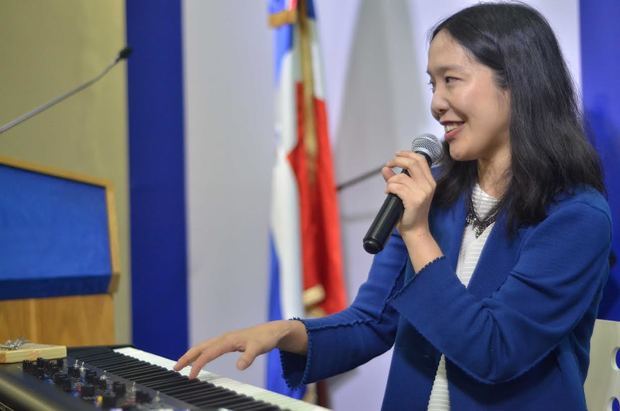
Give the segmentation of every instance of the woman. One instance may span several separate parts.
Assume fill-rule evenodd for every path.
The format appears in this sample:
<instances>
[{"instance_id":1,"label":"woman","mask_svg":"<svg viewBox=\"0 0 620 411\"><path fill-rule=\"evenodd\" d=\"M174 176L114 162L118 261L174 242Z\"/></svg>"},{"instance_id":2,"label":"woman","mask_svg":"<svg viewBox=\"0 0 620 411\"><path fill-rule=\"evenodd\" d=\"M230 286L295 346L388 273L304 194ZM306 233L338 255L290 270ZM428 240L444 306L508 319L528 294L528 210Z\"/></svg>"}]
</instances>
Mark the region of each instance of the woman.
<instances>
[{"instance_id":1,"label":"woman","mask_svg":"<svg viewBox=\"0 0 620 411\"><path fill-rule=\"evenodd\" d=\"M367 282L362 286L351 308L321 319L280 321L230 333L194 346L178 361L177 370L193 362L191 377L209 361L226 352L243 351L237 366L244 370L256 356L277 347L281 350L286 380L293 386L318 380L352 369L395 346L383 406L384 410L465 409L512 410L586 410L583 386L588 366L589 341L602 292L609 272L611 225L598 158L584 136L570 77L551 28L539 13L523 4L489 3L469 7L441 22L432 33L427 63L433 95L430 111L445 128L445 156L437 182L421 155L399 151L383 170L387 191L400 196L406 209L385 250L375 257ZM394 166L408 170L410 175L393 173Z\"/></svg>"}]
</instances>

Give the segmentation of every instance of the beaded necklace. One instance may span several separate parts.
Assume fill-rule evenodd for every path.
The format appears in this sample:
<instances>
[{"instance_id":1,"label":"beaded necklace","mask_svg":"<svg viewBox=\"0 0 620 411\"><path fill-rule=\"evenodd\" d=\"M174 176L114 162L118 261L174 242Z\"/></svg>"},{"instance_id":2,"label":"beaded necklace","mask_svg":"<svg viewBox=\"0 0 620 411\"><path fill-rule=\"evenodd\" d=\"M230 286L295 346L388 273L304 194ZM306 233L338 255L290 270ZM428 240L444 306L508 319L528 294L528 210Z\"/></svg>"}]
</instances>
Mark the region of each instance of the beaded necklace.
<instances>
[{"instance_id":1,"label":"beaded necklace","mask_svg":"<svg viewBox=\"0 0 620 411\"><path fill-rule=\"evenodd\" d=\"M466 220L467 225L471 225L474 232L476 238L478 238L489 226L495 222L499 213L499 202L491 209L485 218L480 218L477 214L474 208L473 200L473 196L470 194L469 199L468 210Z\"/></svg>"}]
</instances>

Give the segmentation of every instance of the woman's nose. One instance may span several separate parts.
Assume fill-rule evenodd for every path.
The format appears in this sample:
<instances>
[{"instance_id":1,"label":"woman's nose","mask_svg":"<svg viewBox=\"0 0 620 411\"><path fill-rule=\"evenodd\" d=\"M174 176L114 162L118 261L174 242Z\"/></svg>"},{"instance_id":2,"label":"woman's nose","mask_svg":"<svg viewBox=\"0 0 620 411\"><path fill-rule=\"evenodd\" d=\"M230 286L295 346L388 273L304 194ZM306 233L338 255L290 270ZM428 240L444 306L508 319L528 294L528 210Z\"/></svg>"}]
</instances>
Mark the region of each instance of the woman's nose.
<instances>
[{"instance_id":1,"label":"woman's nose","mask_svg":"<svg viewBox=\"0 0 620 411\"><path fill-rule=\"evenodd\" d=\"M432 97L431 104L431 112L434 118L438 120L449 108L448 102L443 92L438 87L434 92Z\"/></svg>"}]
</instances>

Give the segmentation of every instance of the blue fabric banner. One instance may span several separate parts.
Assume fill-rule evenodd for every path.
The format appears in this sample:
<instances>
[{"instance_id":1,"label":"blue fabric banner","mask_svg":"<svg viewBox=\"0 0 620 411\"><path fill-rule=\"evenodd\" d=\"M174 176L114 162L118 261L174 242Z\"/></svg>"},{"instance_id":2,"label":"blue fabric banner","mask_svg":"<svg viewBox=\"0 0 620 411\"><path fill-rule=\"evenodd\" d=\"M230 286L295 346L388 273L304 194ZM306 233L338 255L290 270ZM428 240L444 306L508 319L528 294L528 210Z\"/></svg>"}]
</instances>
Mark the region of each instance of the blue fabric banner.
<instances>
[{"instance_id":1,"label":"blue fabric banner","mask_svg":"<svg viewBox=\"0 0 620 411\"><path fill-rule=\"evenodd\" d=\"M580 0L580 11L583 109L588 133L601 156L605 172L608 198L613 215L613 248L615 256L620 256L620 221L616 211L620 209L620 183L617 179L620 175L620 96L620 82L618 78L620 71L620 24L620 2L613 0ZM612 266L610 278L599 311L599 318L616 321L620 321L620 265L616 263Z\"/></svg>"}]
</instances>

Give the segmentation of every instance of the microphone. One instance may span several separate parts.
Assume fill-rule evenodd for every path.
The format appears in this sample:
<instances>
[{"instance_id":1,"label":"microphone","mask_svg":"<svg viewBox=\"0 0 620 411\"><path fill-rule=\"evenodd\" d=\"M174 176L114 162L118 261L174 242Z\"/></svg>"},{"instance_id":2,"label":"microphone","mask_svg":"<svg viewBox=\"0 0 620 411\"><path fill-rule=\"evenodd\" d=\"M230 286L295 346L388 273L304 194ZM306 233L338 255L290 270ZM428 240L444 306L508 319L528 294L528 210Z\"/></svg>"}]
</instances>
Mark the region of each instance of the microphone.
<instances>
[{"instance_id":1,"label":"microphone","mask_svg":"<svg viewBox=\"0 0 620 411\"><path fill-rule=\"evenodd\" d=\"M380 210L371 225L363 240L363 246L366 251L371 254L375 254L382 250L386 242L397 223L401 217L404 207L401 199L396 195L389 193ZM442 146L439 140L433 134L423 134L413 139L412 144L412 151L423 155L430 166L440 160L442 156ZM408 171L404 170L402 172L408 175Z\"/></svg>"},{"instance_id":2,"label":"microphone","mask_svg":"<svg viewBox=\"0 0 620 411\"><path fill-rule=\"evenodd\" d=\"M69 91L61 95L54 98L48 102L22 115L0 127L0 134L1 134L16 126L34 116L46 110L54 105L71 96L88 87L100 79L118 63L122 60L127 59L131 53L131 48L125 46L118 54L114 61L107 66L100 74Z\"/></svg>"},{"instance_id":3,"label":"microphone","mask_svg":"<svg viewBox=\"0 0 620 411\"><path fill-rule=\"evenodd\" d=\"M133 50L129 47L124 47L118 54L115 60L115 63L117 63L121 60L127 59L130 55L132 51Z\"/></svg>"}]
</instances>

